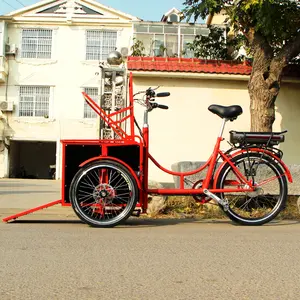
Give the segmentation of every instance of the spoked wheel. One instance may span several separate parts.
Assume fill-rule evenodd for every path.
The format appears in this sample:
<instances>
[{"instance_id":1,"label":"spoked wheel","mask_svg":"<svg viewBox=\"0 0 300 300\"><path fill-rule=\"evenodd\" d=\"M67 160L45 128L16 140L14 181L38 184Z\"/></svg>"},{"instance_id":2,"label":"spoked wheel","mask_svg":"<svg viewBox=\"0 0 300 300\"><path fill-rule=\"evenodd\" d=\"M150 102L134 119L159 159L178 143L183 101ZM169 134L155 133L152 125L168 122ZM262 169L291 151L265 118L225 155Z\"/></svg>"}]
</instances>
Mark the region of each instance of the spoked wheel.
<instances>
[{"instance_id":1,"label":"spoked wheel","mask_svg":"<svg viewBox=\"0 0 300 300\"><path fill-rule=\"evenodd\" d=\"M276 161L269 156L258 153L246 153L234 157L232 161L242 174L255 186L255 190L251 192L242 192L222 193L218 195L223 199L226 198L230 208L225 212L231 220L244 225L261 225L274 219L285 206L287 197L287 181L283 171ZM217 180L217 188L224 189L248 188L239 180L232 167L227 162L224 166Z\"/></svg>"},{"instance_id":2,"label":"spoked wheel","mask_svg":"<svg viewBox=\"0 0 300 300\"><path fill-rule=\"evenodd\" d=\"M125 167L118 163L110 161L99 161L88 165L79 170L73 179L70 188L70 200L73 208L78 217L84 222L95 227L112 227L117 225L126 220L132 213L136 205L138 197L138 189L135 179Z\"/></svg>"}]
</instances>

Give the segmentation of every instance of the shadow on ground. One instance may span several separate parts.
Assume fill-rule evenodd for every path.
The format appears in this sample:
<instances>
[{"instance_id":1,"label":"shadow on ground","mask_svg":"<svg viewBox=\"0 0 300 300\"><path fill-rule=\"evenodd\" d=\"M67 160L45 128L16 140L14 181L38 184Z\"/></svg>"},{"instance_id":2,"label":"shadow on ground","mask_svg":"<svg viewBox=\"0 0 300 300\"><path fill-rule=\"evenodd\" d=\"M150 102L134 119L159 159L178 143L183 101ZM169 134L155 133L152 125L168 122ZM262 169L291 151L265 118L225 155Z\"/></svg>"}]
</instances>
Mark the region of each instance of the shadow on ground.
<instances>
[{"instance_id":1,"label":"shadow on ground","mask_svg":"<svg viewBox=\"0 0 300 300\"><path fill-rule=\"evenodd\" d=\"M168 226L184 224L189 224L196 223L200 225L203 224L217 225L228 224L233 226L242 227L251 227L249 226L245 226L237 224L229 220L206 220L194 218L182 219L170 218L156 219L140 218L142 219L134 218L129 218L124 224L116 226L115 228L134 228L155 227ZM87 226L89 226L79 220L69 219L71 220L41 220L36 219L32 220L15 220L8 223L8 225L19 224L81 224ZM300 223L300 221L290 220L276 220L266 224L262 227L271 226L282 226L295 225Z\"/></svg>"}]
</instances>

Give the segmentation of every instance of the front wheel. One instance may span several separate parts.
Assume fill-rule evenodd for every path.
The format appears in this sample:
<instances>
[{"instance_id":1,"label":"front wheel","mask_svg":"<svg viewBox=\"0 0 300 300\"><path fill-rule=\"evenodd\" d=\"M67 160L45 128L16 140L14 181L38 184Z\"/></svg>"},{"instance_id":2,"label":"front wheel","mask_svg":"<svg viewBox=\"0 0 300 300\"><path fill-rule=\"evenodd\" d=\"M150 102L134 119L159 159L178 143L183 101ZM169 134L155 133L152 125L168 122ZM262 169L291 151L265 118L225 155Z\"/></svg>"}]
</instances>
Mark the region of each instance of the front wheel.
<instances>
[{"instance_id":1,"label":"front wheel","mask_svg":"<svg viewBox=\"0 0 300 300\"><path fill-rule=\"evenodd\" d=\"M245 153L234 157L231 161L246 179L251 182L255 189L253 192L244 192L220 193L219 196L222 199L226 198L229 205L228 210L225 212L230 219L240 224L247 225L261 225L270 221L276 217L285 206L287 198L287 181L284 172L277 162L269 156L261 153ZM219 174L217 181L217 189L228 189L247 188L246 184L239 180L236 171L231 167L229 163L226 163Z\"/></svg>"},{"instance_id":2,"label":"front wheel","mask_svg":"<svg viewBox=\"0 0 300 300\"><path fill-rule=\"evenodd\" d=\"M70 186L70 191L69 195L72 206L78 217L84 222L94 227L113 227L125 221L132 213L136 205L138 197L138 190L136 181L127 168L116 162L104 160L92 163L80 169L74 177Z\"/></svg>"}]
</instances>

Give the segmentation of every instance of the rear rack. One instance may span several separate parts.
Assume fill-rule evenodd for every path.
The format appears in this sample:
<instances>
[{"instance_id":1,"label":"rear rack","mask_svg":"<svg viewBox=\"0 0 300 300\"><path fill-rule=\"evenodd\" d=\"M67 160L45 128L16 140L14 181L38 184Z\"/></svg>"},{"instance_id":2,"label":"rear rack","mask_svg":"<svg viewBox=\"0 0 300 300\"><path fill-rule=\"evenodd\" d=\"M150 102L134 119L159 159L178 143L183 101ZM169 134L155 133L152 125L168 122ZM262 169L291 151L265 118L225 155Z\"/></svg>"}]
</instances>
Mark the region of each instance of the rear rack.
<instances>
[{"instance_id":1,"label":"rear rack","mask_svg":"<svg viewBox=\"0 0 300 300\"><path fill-rule=\"evenodd\" d=\"M284 133L288 132L287 131L277 132L244 132L230 131L230 141L231 143L236 145L237 143L239 146L252 145L263 145L272 146L277 145L280 143L284 142L285 138Z\"/></svg>"}]
</instances>

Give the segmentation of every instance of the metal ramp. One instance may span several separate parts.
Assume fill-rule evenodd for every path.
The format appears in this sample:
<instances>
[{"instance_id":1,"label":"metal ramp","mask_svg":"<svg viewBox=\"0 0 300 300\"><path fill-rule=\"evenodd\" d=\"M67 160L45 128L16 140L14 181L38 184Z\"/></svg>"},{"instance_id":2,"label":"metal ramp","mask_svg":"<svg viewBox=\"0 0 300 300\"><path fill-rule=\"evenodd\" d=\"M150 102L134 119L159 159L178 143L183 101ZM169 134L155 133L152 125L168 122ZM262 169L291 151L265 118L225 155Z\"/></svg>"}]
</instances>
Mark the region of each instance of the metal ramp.
<instances>
[{"instance_id":1,"label":"metal ramp","mask_svg":"<svg viewBox=\"0 0 300 300\"><path fill-rule=\"evenodd\" d=\"M50 202L46 204L30 209L26 210L21 212L7 217L2 220L4 222L8 222L14 220L15 220L20 217L30 214L43 209L48 208L55 205L60 204L62 204L63 201L61 200L55 200L57 201Z\"/></svg>"}]
</instances>

